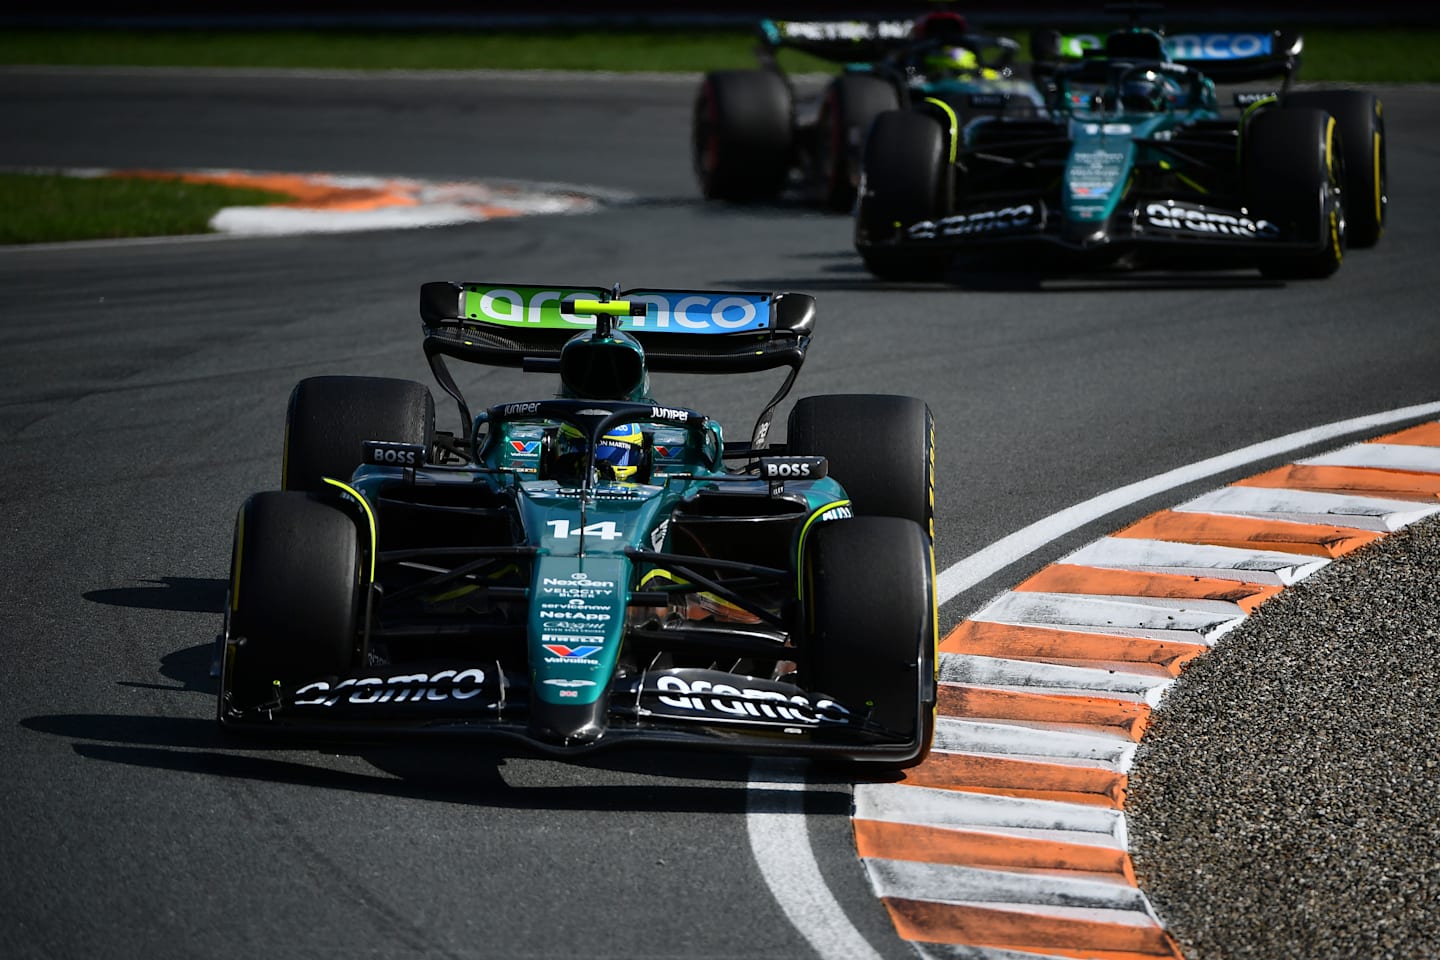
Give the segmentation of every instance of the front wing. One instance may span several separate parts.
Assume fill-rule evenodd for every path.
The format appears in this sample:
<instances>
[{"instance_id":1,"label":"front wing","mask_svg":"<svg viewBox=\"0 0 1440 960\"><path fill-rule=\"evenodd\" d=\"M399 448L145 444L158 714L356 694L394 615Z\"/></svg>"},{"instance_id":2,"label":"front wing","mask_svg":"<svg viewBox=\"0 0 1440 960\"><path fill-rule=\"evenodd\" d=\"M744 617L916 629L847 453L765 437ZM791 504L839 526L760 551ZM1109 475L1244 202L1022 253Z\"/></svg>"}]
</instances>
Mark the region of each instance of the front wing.
<instances>
[{"instance_id":1,"label":"front wing","mask_svg":"<svg viewBox=\"0 0 1440 960\"><path fill-rule=\"evenodd\" d=\"M945 217L897 225L890 236L869 236L857 229L856 244L860 250L899 249L1015 253L1057 248L1080 259L1090 255L1100 260L1136 251L1204 260L1232 259L1240 263L1324 249L1325 238L1300 238L1285 226L1249 216L1245 211L1174 199L1143 199L1121 206L1107 219L1084 219L1084 209L1068 219L1061 210L1037 196L981 202Z\"/></svg>"},{"instance_id":2,"label":"front wing","mask_svg":"<svg viewBox=\"0 0 1440 960\"><path fill-rule=\"evenodd\" d=\"M219 719L226 728L306 734L328 737L448 736L514 741L537 753L560 757L581 755L621 745L684 746L752 754L811 755L899 763L918 757L925 747L914 736L885 729L844 704L789 683L700 668L671 668L615 677L610 686L605 730L583 741L558 742L538 729L531 714L530 679L492 661L476 663L437 662L393 667L371 667L344 677L322 678L291 689L277 687L271 702L245 710L230 708L222 694ZM917 691L917 703L925 703L924 691Z\"/></svg>"}]
</instances>

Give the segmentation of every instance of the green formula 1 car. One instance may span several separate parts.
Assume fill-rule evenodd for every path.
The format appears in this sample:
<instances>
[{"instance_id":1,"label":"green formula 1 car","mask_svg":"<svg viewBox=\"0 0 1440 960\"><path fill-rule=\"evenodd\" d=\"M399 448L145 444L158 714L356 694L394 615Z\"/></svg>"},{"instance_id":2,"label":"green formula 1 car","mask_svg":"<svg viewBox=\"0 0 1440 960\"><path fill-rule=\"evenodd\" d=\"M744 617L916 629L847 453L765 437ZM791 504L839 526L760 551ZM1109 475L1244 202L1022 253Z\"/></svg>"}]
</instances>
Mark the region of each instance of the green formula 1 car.
<instances>
[{"instance_id":1,"label":"green formula 1 car","mask_svg":"<svg viewBox=\"0 0 1440 960\"><path fill-rule=\"evenodd\" d=\"M766 442L772 416L800 370L814 329L815 302L804 294L549 287L443 282L422 285L423 347L437 382L458 404L462 431L437 432L432 394L419 382L365 377L318 377L300 381L289 400L281 491L254 494L238 512L227 614L219 646L219 719L226 729L490 736L560 757L628 743L691 745L754 753L811 754L896 767L917 763L929 749L936 697L936 604L933 577L933 425L924 402L900 396L812 396L794 403L784 446ZM720 424L696 410L652 398L648 372L740 373L787 367L791 371L745 442L725 442ZM448 358L559 375L539 399L497 404L473 416L446 363Z\"/></svg>"},{"instance_id":2,"label":"green formula 1 car","mask_svg":"<svg viewBox=\"0 0 1440 960\"><path fill-rule=\"evenodd\" d=\"M855 198L866 135L877 114L933 100L947 104L965 118L982 115L1033 116L1043 107L1043 98L1012 62L1020 46L1012 39L971 30L964 17L944 10L902 20L826 21L763 20L760 24L759 69L714 71L704 76L695 103L692 126L692 162L705 198L738 201L775 200L786 188L829 209L850 212ZM781 69L776 54L788 48L841 65L841 73L825 83L822 90L810 91Z\"/></svg>"},{"instance_id":3,"label":"green formula 1 car","mask_svg":"<svg viewBox=\"0 0 1440 960\"><path fill-rule=\"evenodd\" d=\"M1324 278L1339 268L1346 248L1373 246L1383 233L1387 209L1385 140L1381 101L1371 93L1350 89L1293 91L1290 82L1299 62L1303 40L1294 33L1218 33L1172 37L1134 26L1109 34L1099 46L1081 45L1052 31L1038 34L1035 53L1050 106L1033 119L982 118L965 125L941 105L880 114L869 137L854 232L855 246L872 273L883 278L932 279L944 275L957 253L988 260L1004 259L1039 272L1104 264L1214 268L1252 267L1273 278ZM1230 91L1234 107L1221 105L1216 86L1277 79L1278 89Z\"/></svg>"}]
</instances>

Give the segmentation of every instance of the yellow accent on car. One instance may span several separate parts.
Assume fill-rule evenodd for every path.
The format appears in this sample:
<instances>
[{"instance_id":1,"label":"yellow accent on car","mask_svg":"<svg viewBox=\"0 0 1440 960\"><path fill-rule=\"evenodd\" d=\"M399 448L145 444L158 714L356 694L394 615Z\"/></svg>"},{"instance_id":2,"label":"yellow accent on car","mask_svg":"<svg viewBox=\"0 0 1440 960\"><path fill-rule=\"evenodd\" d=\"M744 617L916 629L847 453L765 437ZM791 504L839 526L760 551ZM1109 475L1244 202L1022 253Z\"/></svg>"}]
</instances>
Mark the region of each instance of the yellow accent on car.
<instances>
[{"instance_id":1,"label":"yellow accent on car","mask_svg":"<svg viewBox=\"0 0 1440 960\"><path fill-rule=\"evenodd\" d=\"M604 314L612 316L630 316L631 302L627 300L620 300L602 301L586 299L576 299L574 303L575 314Z\"/></svg>"},{"instance_id":2,"label":"yellow accent on car","mask_svg":"<svg viewBox=\"0 0 1440 960\"><path fill-rule=\"evenodd\" d=\"M370 567L368 583L374 584L378 538L376 518L370 506L364 497L354 488L348 484L325 476L324 482L330 484L351 495L360 505L364 511L368 521L370 533Z\"/></svg>"},{"instance_id":3,"label":"yellow accent on car","mask_svg":"<svg viewBox=\"0 0 1440 960\"><path fill-rule=\"evenodd\" d=\"M1237 138L1236 161L1240 162L1243 156L1243 146L1245 135L1251 115L1258 109L1266 105L1278 102L1278 97L1271 95L1257 100L1245 107L1241 114L1238 130L1240 134Z\"/></svg>"},{"instance_id":4,"label":"yellow accent on car","mask_svg":"<svg viewBox=\"0 0 1440 960\"><path fill-rule=\"evenodd\" d=\"M234 613L238 608L241 566L241 560L243 552L244 524L244 510L242 509L237 515L233 554L232 559L232 576L230 592L230 610Z\"/></svg>"},{"instance_id":5,"label":"yellow accent on car","mask_svg":"<svg viewBox=\"0 0 1440 960\"><path fill-rule=\"evenodd\" d=\"M802 526L797 541L797 595L803 593L798 577L803 576L803 556L805 541L809 531L814 522L827 512L838 508L851 506L851 501L847 499L842 499L825 504L813 510Z\"/></svg>"},{"instance_id":6,"label":"yellow accent on car","mask_svg":"<svg viewBox=\"0 0 1440 960\"><path fill-rule=\"evenodd\" d=\"M1381 137L1377 131L1373 136L1373 158L1375 211L1378 224L1382 221L1383 215L1381 172ZM1383 231L1383 222L1380 227Z\"/></svg>"},{"instance_id":7,"label":"yellow accent on car","mask_svg":"<svg viewBox=\"0 0 1440 960\"><path fill-rule=\"evenodd\" d=\"M952 107L941 99L927 96L923 102L936 106L946 114L949 120L949 161L952 165L956 160L959 129L958 118Z\"/></svg>"}]
</instances>

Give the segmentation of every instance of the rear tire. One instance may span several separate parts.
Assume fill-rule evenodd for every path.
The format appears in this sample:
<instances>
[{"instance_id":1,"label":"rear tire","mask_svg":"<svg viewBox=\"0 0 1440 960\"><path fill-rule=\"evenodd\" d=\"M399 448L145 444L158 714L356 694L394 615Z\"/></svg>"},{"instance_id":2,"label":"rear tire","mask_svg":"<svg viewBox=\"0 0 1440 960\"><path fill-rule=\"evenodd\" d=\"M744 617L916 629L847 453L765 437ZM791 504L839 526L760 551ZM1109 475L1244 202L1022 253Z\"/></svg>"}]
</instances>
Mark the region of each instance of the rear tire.
<instances>
[{"instance_id":1,"label":"rear tire","mask_svg":"<svg viewBox=\"0 0 1440 960\"><path fill-rule=\"evenodd\" d=\"M1313 279L1331 276L1342 264L1346 229L1343 201L1343 157L1335 121L1324 111L1313 109L1270 109L1260 112L1250 123L1246 133L1245 173L1247 206L1253 215L1279 225L1286 235L1316 243L1320 250L1259 260L1258 265L1265 276L1281 279Z\"/></svg>"},{"instance_id":2,"label":"rear tire","mask_svg":"<svg viewBox=\"0 0 1440 960\"><path fill-rule=\"evenodd\" d=\"M387 378L334 376L308 378L299 382L291 393L286 422L285 454L282 469L282 489L319 492L329 489L323 478L328 477L348 482L362 459L362 444L371 439L422 445L429 451L434 440L434 401L427 387L417 382Z\"/></svg>"},{"instance_id":3,"label":"rear tire","mask_svg":"<svg viewBox=\"0 0 1440 960\"><path fill-rule=\"evenodd\" d=\"M933 490L934 468L933 419L927 405L917 398L886 395L824 395L801 398L794 406L787 421L787 451L793 454L823 455L829 460L829 472L846 490L856 514L904 518L917 524L933 537Z\"/></svg>"},{"instance_id":4,"label":"rear tire","mask_svg":"<svg viewBox=\"0 0 1440 960\"><path fill-rule=\"evenodd\" d=\"M221 714L229 707L252 707L274 698L275 682L292 687L310 680L346 673L357 661L360 652L361 598L361 551L357 526L348 514L322 496L297 492L264 492L249 497L238 514L233 556L227 635L233 642L227 646L221 692Z\"/></svg>"},{"instance_id":5,"label":"rear tire","mask_svg":"<svg viewBox=\"0 0 1440 960\"><path fill-rule=\"evenodd\" d=\"M1354 248L1373 247L1383 235L1388 205L1386 149L1381 101L1373 94L1358 90L1321 90L1291 93L1284 99L1284 109L1309 108L1324 110L1336 119L1344 160L1344 187L1347 245Z\"/></svg>"},{"instance_id":6,"label":"rear tire","mask_svg":"<svg viewBox=\"0 0 1440 960\"><path fill-rule=\"evenodd\" d=\"M737 201L774 200L785 186L791 164L793 129L791 94L782 77L773 72L757 70L728 70L709 73L704 78L695 102L692 124L692 163L706 199Z\"/></svg>"},{"instance_id":7,"label":"rear tire","mask_svg":"<svg viewBox=\"0 0 1440 960\"><path fill-rule=\"evenodd\" d=\"M852 209L860 181L867 136L876 117L882 113L899 109L900 97L894 85L887 80L864 74L842 74L827 87L816 137L816 150L824 204L830 209L844 212Z\"/></svg>"},{"instance_id":8,"label":"rear tire","mask_svg":"<svg viewBox=\"0 0 1440 960\"><path fill-rule=\"evenodd\" d=\"M927 754L933 734L936 693L935 664L935 600L928 539L920 526L897 517L861 517L818 524L805 543L805 581L810 626L805 673L809 686L912 742L913 752L882 765L903 768L920 763Z\"/></svg>"},{"instance_id":9,"label":"rear tire","mask_svg":"<svg viewBox=\"0 0 1440 960\"><path fill-rule=\"evenodd\" d=\"M948 158L944 134L937 123L920 112L890 111L877 116L865 144L863 185L856 209L856 247L870 273L887 280L930 280L942 278L952 257L947 252L892 245L896 239L904 240L903 230L914 223L938 218L944 214L944 180Z\"/></svg>"}]
</instances>

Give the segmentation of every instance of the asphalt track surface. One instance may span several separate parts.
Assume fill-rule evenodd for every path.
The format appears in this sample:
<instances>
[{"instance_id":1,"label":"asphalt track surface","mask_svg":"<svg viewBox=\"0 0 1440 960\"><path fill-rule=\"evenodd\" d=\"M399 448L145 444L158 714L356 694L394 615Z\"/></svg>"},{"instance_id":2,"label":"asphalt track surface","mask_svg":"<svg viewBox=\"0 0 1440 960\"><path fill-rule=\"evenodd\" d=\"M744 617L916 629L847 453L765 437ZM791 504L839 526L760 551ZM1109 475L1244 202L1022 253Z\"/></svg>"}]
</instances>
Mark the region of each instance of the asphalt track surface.
<instances>
[{"instance_id":1,"label":"asphalt track surface","mask_svg":"<svg viewBox=\"0 0 1440 960\"><path fill-rule=\"evenodd\" d=\"M580 78L287 76L17 71L0 74L0 165L192 167L552 180L631 191L638 200L595 215L317 238L105 244L0 251L0 544L0 757L0 922L15 957L384 956L787 958L814 955L757 875L745 828L747 763L734 757L624 754L577 766L458 748L295 749L232 744L215 730L208 646L219 627L234 510L249 492L277 486L284 402L295 380L313 374L360 373L430 380L420 350L415 288L426 279L462 279L801 290L820 298L818 334L796 393L891 392L923 396L939 424L937 562L942 569L1035 520L1128 483L1285 433L1437 399L1440 340L1432 250L1440 110L1430 90L1385 90L1391 181L1391 227L1378 250L1354 252L1332 280L1276 286L1250 274L1115 274L1032 283L998 275L962 285L880 285L863 272L850 247L848 221L801 208L735 209L700 203L687 164L690 82ZM829 889L882 957L908 957L854 858L845 778L816 768L807 801L809 837ZM1066 551L1148 512L1273 463L1264 463L1135 505L1078 530L962 593L941 612L946 625ZM661 377L657 394L717 414L740 437L777 381ZM519 372L471 370L463 381L474 405L546 393Z\"/></svg>"}]
</instances>

